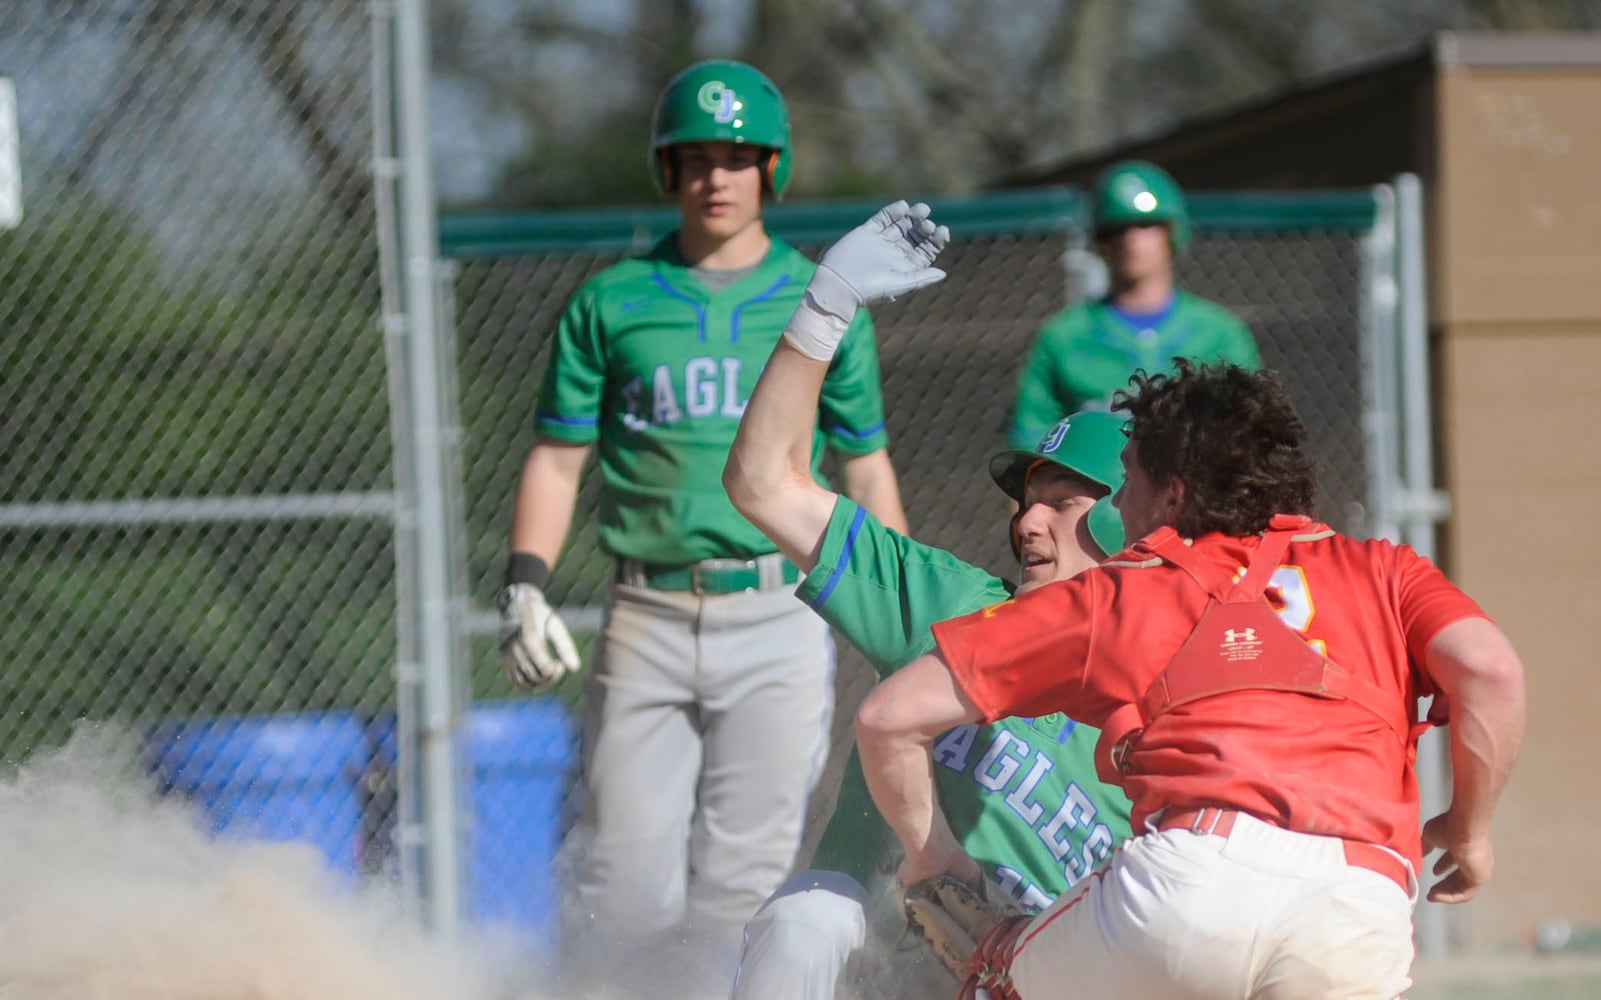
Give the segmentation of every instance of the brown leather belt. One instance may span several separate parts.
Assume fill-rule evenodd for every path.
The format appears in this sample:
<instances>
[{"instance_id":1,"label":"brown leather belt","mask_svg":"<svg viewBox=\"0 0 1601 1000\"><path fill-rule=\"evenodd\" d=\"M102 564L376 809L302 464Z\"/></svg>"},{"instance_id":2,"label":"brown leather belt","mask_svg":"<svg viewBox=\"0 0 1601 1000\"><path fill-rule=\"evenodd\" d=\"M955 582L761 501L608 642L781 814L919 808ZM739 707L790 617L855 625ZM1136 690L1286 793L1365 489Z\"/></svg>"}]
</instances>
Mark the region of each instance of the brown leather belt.
<instances>
[{"instance_id":1,"label":"brown leather belt","mask_svg":"<svg viewBox=\"0 0 1601 1000\"><path fill-rule=\"evenodd\" d=\"M1411 893L1411 873L1407 865L1395 855L1381 847L1369 843L1342 838L1346 864L1381 874L1396 883L1404 893ZM1211 806L1162 813L1157 823L1158 830L1185 828L1197 833L1228 838L1241 811Z\"/></svg>"}]
</instances>

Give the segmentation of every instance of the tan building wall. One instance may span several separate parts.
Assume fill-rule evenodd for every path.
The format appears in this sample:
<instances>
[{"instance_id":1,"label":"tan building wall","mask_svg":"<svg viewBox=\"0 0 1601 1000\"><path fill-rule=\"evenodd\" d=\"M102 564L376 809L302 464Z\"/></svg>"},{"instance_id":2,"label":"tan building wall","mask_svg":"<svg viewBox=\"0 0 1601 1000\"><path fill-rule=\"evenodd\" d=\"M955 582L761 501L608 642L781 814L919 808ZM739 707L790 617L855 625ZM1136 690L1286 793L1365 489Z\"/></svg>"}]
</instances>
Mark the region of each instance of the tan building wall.
<instances>
[{"instance_id":1,"label":"tan building wall","mask_svg":"<svg viewBox=\"0 0 1601 1000\"><path fill-rule=\"evenodd\" d=\"M1525 942L1542 920L1557 918L1601 925L1601 866L1594 844L1601 817L1601 661L1594 629L1601 623L1601 536L1593 528L1601 490L1601 407L1596 378L1601 369L1601 331L1569 324L1458 325L1450 329L1442 345L1443 458L1454 511L1445 548L1455 580L1477 598L1515 642L1528 670L1529 736L1497 822L1497 875L1480 899L1456 915L1475 943Z\"/></svg>"},{"instance_id":2,"label":"tan building wall","mask_svg":"<svg viewBox=\"0 0 1601 1000\"><path fill-rule=\"evenodd\" d=\"M1601 925L1601 867L1594 841L1601 824L1601 646L1601 533L1592 528L1601 496L1601 59L1587 66L1442 65L1437 83L1438 169L1430 200L1433 323L1439 364L1440 462L1454 508L1441 553L1454 578L1500 622L1518 647L1528 669L1529 735L1497 825L1497 876L1478 901L1455 916L1470 941L1484 945L1526 942L1541 921L1556 918Z\"/></svg>"}]
</instances>

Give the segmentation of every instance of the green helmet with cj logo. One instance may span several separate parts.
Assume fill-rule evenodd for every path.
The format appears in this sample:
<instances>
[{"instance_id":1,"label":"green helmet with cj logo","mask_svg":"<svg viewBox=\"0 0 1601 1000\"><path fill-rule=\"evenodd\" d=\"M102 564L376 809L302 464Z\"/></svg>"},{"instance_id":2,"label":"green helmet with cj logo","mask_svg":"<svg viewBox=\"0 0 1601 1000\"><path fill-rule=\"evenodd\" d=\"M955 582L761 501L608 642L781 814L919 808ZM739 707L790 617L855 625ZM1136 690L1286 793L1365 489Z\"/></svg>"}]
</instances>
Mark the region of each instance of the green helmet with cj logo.
<instances>
[{"instance_id":1,"label":"green helmet with cj logo","mask_svg":"<svg viewBox=\"0 0 1601 1000\"><path fill-rule=\"evenodd\" d=\"M1106 170L1097 181L1093 204L1093 229L1096 233L1124 226L1163 223L1168 226L1172 246L1175 251L1182 249L1190 238L1190 220L1182 191L1172 176L1152 163L1132 160L1115 164Z\"/></svg>"},{"instance_id":2,"label":"green helmet with cj logo","mask_svg":"<svg viewBox=\"0 0 1601 1000\"><path fill-rule=\"evenodd\" d=\"M991 476L1004 493L1019 504L1019 517L1025 508L1025 489L1029 471L1041 462L1052 462L1108 490L1107 494L1096 501L1088 516L1089 532L1096 543L1108 555L1121 551L1126 543L1121 518L1111 503L1111 497L1123 484L1124 472L1121 462L1121 452L1127 440L1124 430L1127 422L1124 416L1101 410L1081 410L1056 424L1033 451L1012 450L993 455L989 465ZM1016 521L1013 517L1013 547L1017 548Z\"/></svg>"},{"instance_id":3,"label":"green helmet with cj logo","mask_svg":"<svg viewBox=\"0 0 1601 1000\"><path fill-rule=\"evenodd\" d=\"M764 186L777 198L782 197L792 171L789 115L780 91L767 76L748 64L731 60L707 60L688 67L670 81L659 98L653 114L650 158L652 175L661 193L672 193L678 184L668 147L683 143L713 141L754 144L769 151L761 164Z\"/></svg>"}]
</instances>

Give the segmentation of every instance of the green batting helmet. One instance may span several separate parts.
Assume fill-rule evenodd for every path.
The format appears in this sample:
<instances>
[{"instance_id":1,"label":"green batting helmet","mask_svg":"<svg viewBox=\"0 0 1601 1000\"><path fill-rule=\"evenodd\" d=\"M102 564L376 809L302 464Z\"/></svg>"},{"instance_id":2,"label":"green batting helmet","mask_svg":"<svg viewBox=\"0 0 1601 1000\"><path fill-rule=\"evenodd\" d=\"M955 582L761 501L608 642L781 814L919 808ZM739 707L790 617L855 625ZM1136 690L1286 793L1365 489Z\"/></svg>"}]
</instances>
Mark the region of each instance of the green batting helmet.
<instances>
[{"instance_id":1,"label":"green batting helmet","mask_svg":"<svg viewBox=\"0 0 1601 1000\"><path fill-rule=\"evenodd\" d=\"M1123 161L1107 169L1097 181L1093 206L1093 226L1096 233L1122 226L1166 223L1174 250L1182 249L1190 238L1190 221L1183 193L1172 176L1152 163L1141 161Z\"/></svg>"},{"instance_id":2,"label":"green batting helmet","mask_svg":"<svg viewBox=\"0 0 1601 1000\"><path fill-rule=\"evenodd\" d=\"M664 89L653 112L650 160L653 178L662 194L674 192L677 182L668 147L682 143L715 141L754 144L769 151L762 165L764 186L777 198L782 196L792 173L789 114L780 91L768 77L748 64L731 60L710 60L694 64L678 74Z\"/></svg>"},{"instance_id":3,"label":"green batting helmet","mask_svg":"<svg viewBox=\"0 0 1601 1000\"><path fill-rule=\"evenodd\" d=\"M1003 492L1025 509L1025 487L1029 471L1040 461L1051 462L1106 488L1109 492L1097 501L1087 518L1093 540L1109 555L1123 550L1125 542L1121 517L1111 504L1111 497L1125 481L1120 455L1127 440L1125 433L1126 418L1106 411L1082 410L1056 424L1033 451L1011 450L994 455L989 464L991 476ZM1016 544L1014 519L1014 549Z\"/></svg>"}]
</instances>

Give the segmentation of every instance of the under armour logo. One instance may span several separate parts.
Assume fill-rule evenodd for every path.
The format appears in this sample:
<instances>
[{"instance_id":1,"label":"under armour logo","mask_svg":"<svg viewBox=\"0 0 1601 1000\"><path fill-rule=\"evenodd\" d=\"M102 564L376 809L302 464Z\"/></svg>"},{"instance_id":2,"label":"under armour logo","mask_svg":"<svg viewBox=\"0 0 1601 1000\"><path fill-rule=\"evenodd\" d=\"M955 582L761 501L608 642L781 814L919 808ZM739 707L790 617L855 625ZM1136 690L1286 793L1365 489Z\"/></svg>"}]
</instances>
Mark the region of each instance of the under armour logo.
<instances>
[{"instance_id":1,"label":"under armour logo","mask_svg":"<svg viewBox=\"0 0 1601 1000\"><path fill-rule=\"evenodd\" d=\"M1254 627L1249 627L1242 629L1225 629L1224 642L1229 644L1244 642L1249 643L1257 641Z\"/></svg>"}]
</instances>

